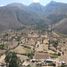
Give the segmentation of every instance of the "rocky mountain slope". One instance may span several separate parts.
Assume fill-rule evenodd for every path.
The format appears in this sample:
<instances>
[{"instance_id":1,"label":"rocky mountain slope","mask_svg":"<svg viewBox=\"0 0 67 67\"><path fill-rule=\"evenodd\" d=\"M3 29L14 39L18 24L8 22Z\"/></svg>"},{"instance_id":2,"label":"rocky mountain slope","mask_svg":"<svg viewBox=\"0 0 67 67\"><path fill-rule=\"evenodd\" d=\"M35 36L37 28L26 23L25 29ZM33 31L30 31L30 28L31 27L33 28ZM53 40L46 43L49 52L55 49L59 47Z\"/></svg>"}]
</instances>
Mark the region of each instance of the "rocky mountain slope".
<instances>
[{"instance_id":1,"label":"rocky mountain slope","mask_svg":"<svg viewBox=\"0 0 67 67\"><path fill-rule=\"evenodd\" d=\"M9 29L21 29L31 27L29 28L39 29L43 30L47 28L49 24L53 24L56 25L55 24L58 26L55 26L55 29L57 29L57 32L59 30L60 31L62 32L61 33L67 32L66 31L67 28L66 27L67 25L66 20L63 19L67 18L67 4L63 3L62 3L51 1L50 3L45 6L44 6L39 3L33 3L28 6L18 3L14 3L6 5L7 6L0 7L0 31L6 30ZM61 31L61 27L62 27L62 31ZM64 27L63 25L64 23Z\"/></svg>"}]
</instances>

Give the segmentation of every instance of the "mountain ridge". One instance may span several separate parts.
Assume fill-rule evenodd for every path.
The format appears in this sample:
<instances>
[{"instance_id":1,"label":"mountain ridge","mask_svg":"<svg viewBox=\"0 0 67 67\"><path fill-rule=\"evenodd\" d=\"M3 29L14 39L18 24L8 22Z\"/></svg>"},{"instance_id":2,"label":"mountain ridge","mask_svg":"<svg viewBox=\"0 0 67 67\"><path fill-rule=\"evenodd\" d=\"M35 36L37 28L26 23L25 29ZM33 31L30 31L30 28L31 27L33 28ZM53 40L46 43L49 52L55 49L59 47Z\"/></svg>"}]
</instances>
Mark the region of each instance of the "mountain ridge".
<instances>
[{"instance_id":1,"label":"mountain ridge","mask_svg":"<svg viewBox=\"0 0 67 67\"><path fill-rule=\"evenodd\" d=\"M56 1L51 1L50 3L45 6L44 6L39 3L33 3L28 6L18 3L15 3L9 4L5 6L0 7L0 25L1 29L0 27L1 30L3 26L3 29L11 29L9 28L13 29L22 28L22 30L24 26L26 28L27 27L28 29L28 25L29 26L33 27L32 26L35 28L43 30L47 28L46 27L50 24L56 24L63 20L65 18L67 18L67 6L66 8L67 4L63 3L55 2ZM66 26L66 23L65 24Z\"/></svg>"}]
</instances>

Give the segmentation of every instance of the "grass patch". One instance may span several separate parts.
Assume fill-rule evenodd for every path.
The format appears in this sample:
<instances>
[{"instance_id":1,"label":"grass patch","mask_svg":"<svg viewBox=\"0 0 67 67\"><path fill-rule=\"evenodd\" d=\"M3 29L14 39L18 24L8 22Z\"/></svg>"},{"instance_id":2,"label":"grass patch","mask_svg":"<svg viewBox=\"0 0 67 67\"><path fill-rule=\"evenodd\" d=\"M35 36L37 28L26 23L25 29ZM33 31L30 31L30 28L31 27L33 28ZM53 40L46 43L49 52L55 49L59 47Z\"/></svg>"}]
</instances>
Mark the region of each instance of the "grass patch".
<instances>
[{"instance_id":1,"label":"grass patch","mask_svg":"<svg viewBox=\"0 0 67 67\"><path fill-rule=\"evenodd\" d=\"M58 54L54 53L55 54L51 54L51 58L58 58Z\"/></svg>"}]
</instances>

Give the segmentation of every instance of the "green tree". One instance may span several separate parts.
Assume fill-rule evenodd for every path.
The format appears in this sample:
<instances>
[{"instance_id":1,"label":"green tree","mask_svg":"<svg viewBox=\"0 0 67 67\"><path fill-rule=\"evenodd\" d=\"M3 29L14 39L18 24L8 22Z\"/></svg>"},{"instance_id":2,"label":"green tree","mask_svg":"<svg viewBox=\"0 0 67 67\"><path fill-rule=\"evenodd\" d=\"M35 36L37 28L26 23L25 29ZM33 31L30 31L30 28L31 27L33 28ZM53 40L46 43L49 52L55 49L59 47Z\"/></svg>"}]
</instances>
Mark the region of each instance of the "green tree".
<instances>
[{"instance_id":1,"label":"green tree","mask_svg":"<svg viewBox=\"0 0 67 67\"><path fill-rule=\"evenodd\" d=\"M53 45L57 50L58 42L58 41L53 41Z\"/></svg>"},{"instance_id":2,"label":"green tree","mask_svg":"<svg viewBox=\"0 0 67 67\"><path fill-rule=\"evenodd\" d=\"M6 56L5 60L7 67L20 67L21 66L21 62L19 58L17 57L16 53L12 52L8 52Z\"/></svg>"},{"instance_id":3,"label":"green tree","mask_svg":"<svg viewBox=\"0 0 67 67\"><path fill-rule=\"evenodd\" d=\"M5 44L0 44L0 49L3 50L5 46L3 45Z\"/></svg>"},{"instance_id":4,"label":"green tree","mask_svg":"<svg viewBox=\"0 0 67 67\"><path fill-rule=\"evenodd\" d=\"M62 63L61 67L67 67L67 65L64 63Z\"/></svg>"},{"instance_id":5,"label":"green tree","mask_svg":"<svg viewBox=\"0 0 67 67\"><path fill-rule=\"evenodd\" d=\"M28 53L27 56L31 59L32 59L34 55L32 51L31 53Z\"/></svg>"}]
</instances>

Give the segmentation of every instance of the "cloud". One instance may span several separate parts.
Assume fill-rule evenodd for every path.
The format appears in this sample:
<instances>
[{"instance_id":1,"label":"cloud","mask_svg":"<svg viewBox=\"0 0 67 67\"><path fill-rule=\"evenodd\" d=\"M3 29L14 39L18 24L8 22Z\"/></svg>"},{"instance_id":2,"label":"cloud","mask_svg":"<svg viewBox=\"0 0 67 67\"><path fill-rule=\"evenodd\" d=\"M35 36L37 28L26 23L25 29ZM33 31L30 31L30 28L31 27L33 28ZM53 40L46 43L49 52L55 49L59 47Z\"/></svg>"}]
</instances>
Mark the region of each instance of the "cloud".
<instances>
[{"instance_id":1,"label":"cloud","mask_svg":"<svg viewBox=\"0 0 67 67\"><path fill-rule=\"evenodd\" d=\"M0 5L0 6L4 6L5 5Z\"/></svg>"},{"instance_id":2,"label":"cloud","mask_svg":"<svg viewBox=\"0 0 67 67\"><path fill-rule=\"evenodd\" d=\"M33 0L33 2L38 3L40 1L38 0Z\"/></svg>"}]
</instances>

